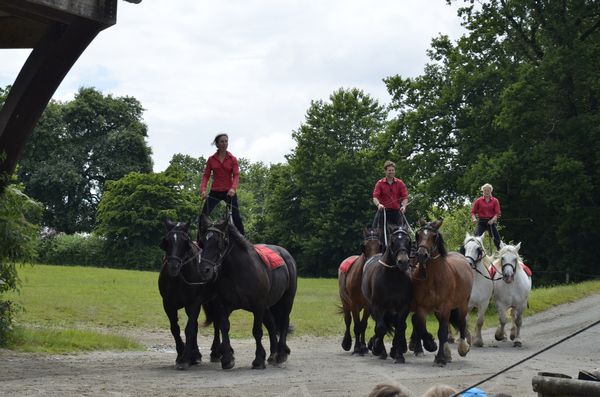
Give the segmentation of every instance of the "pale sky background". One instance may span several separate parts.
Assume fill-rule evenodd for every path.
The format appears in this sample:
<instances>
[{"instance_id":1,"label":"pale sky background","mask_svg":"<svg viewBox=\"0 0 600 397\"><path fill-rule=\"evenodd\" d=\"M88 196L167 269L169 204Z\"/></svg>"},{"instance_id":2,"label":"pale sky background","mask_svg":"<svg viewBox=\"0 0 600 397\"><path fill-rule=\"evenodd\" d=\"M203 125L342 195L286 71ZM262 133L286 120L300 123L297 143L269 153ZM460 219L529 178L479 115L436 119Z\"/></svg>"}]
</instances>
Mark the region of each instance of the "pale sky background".
<instances>
[{"instance_id":1,"label":"pale sky background","mask_svg":"<svg viewBox=\"0 0 600 397\"><path fill-rule=\"evenodd\" d=\"M221 0L144 0L139 5L119 1L117 24L100 33L76 63L55 94L55 100L70 100L81 86L93 86L106 94L135 96L145 108L144 120L148 127L148 142L153 151L154 171L163 171L175 153L209 157L216 149L209 144L218 132L228 132L230 139L229 149L235 156L268 163L283 162L295 145L291 135L304 122L311 100L327 99L332 92L340 88L359 88L386 104L391 100L381 79L398 74L410 78L423 74L431 39L441 33L455 40L464 32L454 6L448 6L444 0ZM30 50L0 50L0 87L13 83Z\"/></svg>"}]
</instances>

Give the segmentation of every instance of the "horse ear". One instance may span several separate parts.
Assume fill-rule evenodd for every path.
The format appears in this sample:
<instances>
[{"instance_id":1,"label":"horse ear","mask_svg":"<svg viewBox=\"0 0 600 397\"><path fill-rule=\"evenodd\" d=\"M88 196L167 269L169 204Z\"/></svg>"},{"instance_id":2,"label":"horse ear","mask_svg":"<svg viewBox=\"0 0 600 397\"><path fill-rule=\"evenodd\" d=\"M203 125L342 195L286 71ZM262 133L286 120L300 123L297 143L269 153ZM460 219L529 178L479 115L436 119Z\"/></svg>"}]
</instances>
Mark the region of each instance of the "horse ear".
<instances>
[{"instance_id":1,"label":"horse ear","mask_svg":"<svg viewBox=\"0 0 600 397\"><path fill-rule=\"evenodd\" d=\"M470 238L471 236L467 231L465 234L465 240Z\"/></svg>"},{"instance_id":2,"label":"horse ear","mask_svg":"<svg viewBox=\"0 0 600 397\"><path fill-rule=\"evenodd\" d=\"M176 224L169 219L170 218L165 218L163 221L163 223L167 231L172 229L175 225Z\"/></svg>"},{"instance_id":3,"label":"horse ear","mask_svg":"<svg viewBox=\"0 0 600 397\"><path fill-rule=\"evenodd\" d=\"M507 245L505 243L501 241L500 244L500 249L502 249Z\"/></svg>"},{"instance_id":4,"label":"horse ear","mask_svg":"<svg viewBox=\"0 0 600 397\"><path fill-rule=\"evenodd\" d=\"M441 217L440 217L433 223L433 227L436 229L439 229L441 226L443 222L443 218Z\"/></svg>"},{"instance_id":5,"label":"horse ear","mask_svg":"<svg viewBox=\"0 0 600 397\"><path fill-rule=\"evenodd\" d=\"M419 226L421 227L425 225L426 223L426 222L424 218L420 218L418 222Z\"/></svg>"},{"instance_id":6,"label":"horse ear","mask_svg":"<svg viewBox=\"0 0 600 397\"><path fill-rule=\"evenodd\" d=\"M517 254L519 251L521 246L521 242L519 242L515 247Z\"/></svg>"},{"instance_id":7,"label":"horse ear","mask_svg":"<svg viewBox=\"0 0 600 397\"><path fill-rule=\"evenodd\" d=\"M367 228L363 228L363 237L367 237L369 234L369 232Z\"/></svg>"}]
</instances>

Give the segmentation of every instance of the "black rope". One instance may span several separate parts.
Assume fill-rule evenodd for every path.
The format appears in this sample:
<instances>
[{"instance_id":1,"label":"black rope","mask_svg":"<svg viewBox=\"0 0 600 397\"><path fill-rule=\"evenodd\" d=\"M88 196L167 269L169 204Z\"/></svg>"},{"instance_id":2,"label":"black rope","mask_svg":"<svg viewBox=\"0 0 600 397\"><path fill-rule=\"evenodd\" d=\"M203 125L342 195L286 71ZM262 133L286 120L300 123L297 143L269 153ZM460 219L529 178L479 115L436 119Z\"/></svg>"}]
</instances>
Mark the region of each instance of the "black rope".
<instances>
[{"instance_id":1,"label":"black rope","mask_svg":"<svg viewBox=\"0 0 600 397\"><path fill-rule=\"evenodd\" d=\"M567 340L599 324L600 324L600 320L595 322L572 334L565 337L558 341L535 353L506 368L492 375L477 383L470 386L463 390L452 395L451 397L459 397L463 393L486 382L511 369L550 349Z\"/></svg>"}]
</instances>

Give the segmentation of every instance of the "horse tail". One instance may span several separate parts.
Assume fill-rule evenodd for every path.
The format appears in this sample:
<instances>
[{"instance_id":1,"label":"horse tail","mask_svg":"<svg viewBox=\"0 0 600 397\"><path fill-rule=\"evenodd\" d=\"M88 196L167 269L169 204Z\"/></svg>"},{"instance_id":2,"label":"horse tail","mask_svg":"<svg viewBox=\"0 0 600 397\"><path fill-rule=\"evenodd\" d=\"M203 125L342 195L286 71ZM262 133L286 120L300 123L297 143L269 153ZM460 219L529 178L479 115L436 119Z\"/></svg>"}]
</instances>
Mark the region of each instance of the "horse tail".
<instances>
[{"instance_id":1,"label":"horse tail","mask_svg":"<svg viewBox=\"0 0 600 397\"><path fill-rule=\"evenodd\" d=\"M449 321L451 325L453 325L456 330L458 330L460 329L459 324L459 313L458 309L454 309L450 311Z\"/></svg>"},{"instance_id":2,"label":"horse tail","mask_svg":"<svg viewBox=\"0 0 600 397\"><path fill-rule=\"evenodd\" d=\"M213 306L209 302L208 304L204 304L200 305L204 308L205 316L206 316L205 320L203 324L205 327L210 325L214 322L215 316L215 310Z\"/></svg>"}]
</instances>

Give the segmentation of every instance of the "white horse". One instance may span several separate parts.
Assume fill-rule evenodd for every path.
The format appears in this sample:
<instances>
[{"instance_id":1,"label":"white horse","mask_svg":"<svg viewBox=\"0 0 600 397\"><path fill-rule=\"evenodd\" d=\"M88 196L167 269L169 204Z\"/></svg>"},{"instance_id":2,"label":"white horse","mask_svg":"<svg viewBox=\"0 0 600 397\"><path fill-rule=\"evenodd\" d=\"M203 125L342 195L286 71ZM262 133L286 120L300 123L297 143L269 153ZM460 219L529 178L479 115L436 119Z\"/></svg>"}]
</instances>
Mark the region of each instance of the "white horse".
<instances>
[{"instance_id":1,"label":"white horse","mask_svg":"<svg viewBox=\"0 0 600 397\"><path fill-rule=\"evenodd\" d=\"M510 333L510 339L514 341L513 346L518 347L522 345L520 337L520 330L522 323L522 315L526 307L532 283L531 277L527 275L523 268L518 252L522 243L520 243L515 246L502 243L498 254L499 258L492 263L498 275L502 275L502 281L496 281L493 294L500 323L495 333L495 337L497 341L506 340L506 335L504 330L506 323L506 311L511 308L512 327Z\"/></svg>"},{"instance_id":2,"label":"white horse","mask_svg":"<svg viewBox=\"0 0 600 397\"><path fill-rule=\"evenodd\" d=\"M477 319L474 338L472 340L472 345L479 347L483 347L483 342L481 332L489 302L494 290L494 283L493 278L488 270L492 264L492 258L486 255L482 236L473 236L467 233L461 251L464 254L470 265L474 276L474 281L468 305L469 313L473 308L477 308Z\"/></svg>"}]
</instances>

